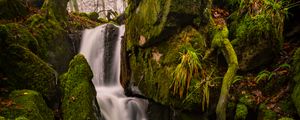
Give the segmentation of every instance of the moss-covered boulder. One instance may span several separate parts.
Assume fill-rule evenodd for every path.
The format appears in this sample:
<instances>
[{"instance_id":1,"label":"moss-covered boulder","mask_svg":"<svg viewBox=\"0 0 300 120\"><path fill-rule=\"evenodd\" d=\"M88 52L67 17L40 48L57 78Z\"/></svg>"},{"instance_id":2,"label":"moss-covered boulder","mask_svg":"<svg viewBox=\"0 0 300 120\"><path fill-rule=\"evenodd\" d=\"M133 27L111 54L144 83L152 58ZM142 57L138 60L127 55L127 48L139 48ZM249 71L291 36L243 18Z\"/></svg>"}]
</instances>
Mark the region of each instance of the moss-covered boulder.
<instances>
[{"instance_id":1,"label":"moss-covered boulder","mask_svg":"<svg viewBox=\"0 0 300 120\"><path fill-rule=\"evenodd\" d=\"M176 30L182 26L191 25L193 24L194 19L198 18L199 22L209 21L209 14L210 14L209 10L211 2L210 0L150 0L142 0L138 1L134 0L129 0L128 4L128 8L126 10L126 14L128 15L126 25L127 47L128 50L134 46L148 46L153 44L159 41L166 40L173 35Z\"/></svg>"},{"instance_id":2,"label":"moss-covered boulder","mask_svg":"<svg viewBox=\"0 0 300 120\"><path fill-rule=\"evenodd\" d=\"M1 48L2 50L13 44L17 44L25 47L30 49L31 51L37 55L42 58L44 58L45 54L45 49L39 46L44 42L38 42L36 38L27 30L26 26L21 25L16 23L11 23L9 24L0 25L1 42L0 40Z\"/></svg>"},{"instance_id":3,"label":"moss-covered boulder","mask_svg":"<svg viewBox=\"0 0 300 120\"><path fill-rule=\"evenodd\" d=\"M153 100L164 105L169 105L186 109L191 109L197 106L200 108L202 102L203 108L207 104L209 97L209 85L212 85L214 81L212 79L218 72L214 68L214 64L208 61L203 61L201 56L203 55L206 49L206 44L205 39L202 34L192 27L188 26L179 33L173 37L166 41L160 43L155 46L143 48L137 47L132 52L130 58L130 67L132 71L133 83L138 86L144 95ZM191 59L195 62L191 62L191 64L196 65L200 65L201 69L197 67L197 70L188 72L184 70L193 69L188 67L185 59ZM190 56L190 53L196 56ZM187 78L191 75L191 79ZM188 82L186 78L190 80ZM184 73L189 73L185 75ZM184 57L189 56L191 57Z\"/></svg>"},{"instance_id":4,"label":"moss-covered boulder","mask_svg":"<svg viewBox=\"0 0 300 120\"><path fill-rule=\"evenodd\" d=\"M25 21L25 23L27 26L28 31L30 31L34 37L35 37L38 42L40 47L44 54L41 58L53 65L54 69L58 71L58 73L61 73L67 70L67 67L68 63L76 53L76 48L73 48L73 42L72 40L67 37L69 37L66 30L64 28L64 24L63 24L54 18L50 16L43 14L34 14Z\"/></svg>"},{"instance_id":5,"label":"moss-covered boulder","mask_svg":"<svg viewBox=\"0 0 300 120\"><path fill-rule=\"evenodd\" d=\"M293 101L297 109L298 113L299 116L300 114L300 48L298 48L295 53L293 57L293 71L294 75L293 73L294 77L293 78L296 83L296 84L293 91L292 96Z\"/></svg>"},{"instance_id":6,"label":"moss-covered boulder","mask_svg":"<svg viewBox=\"0 0 300 120\"><path fill-rule=\"evenodd\" d=\"M0 67L3 71L3 72L8 78L9 79L7 85L16 89L29 89L37 91L43 96L47 98L47 100L52 101L55 94L56 74L55 70L28 49L22 46L18 45L12 45L7 48L0 53Z\"/></svg>"},{"instance_id":7,"label":"moss-covered boulder","mask_svg":"<svg viewBox=\"0 0 300 120\"><path fill-rule=\"evenodd\" d=\"M269 63L273 60L276 55L278 55L283 43L283 31L285 14L287 9L284 9L283 1L273 1L269 0L259 1L246 0L237 2L240 4L236 11L231 15L232 22L230 22L230 26L231 38L235 40L232 43L237 54L239 60L239 64L240 70L245 70L243 71L252 70L260 66L265 65Z\"/></svg>"},{"instance_id":8,"label":"moss-covered boulder","mask_svg":"<svg viewBox=\"0 0 300 120\"><path fill-rule=\"evenodd\" d=\"M63 94L62 105L62 109L63 119L68 120L78 119L79 120L88 119L92 119L92 120L96 119L95 112L95 106L93 106L93 103L95 99L96 93L96 92L91 80L93 76L93 74L84 56L79 54L75 56L73 60L70 63L68 72L61 76L60 84L61 84Z\"/></svg>"},{"instance_id":9,"label":"moss-covered boulder","mask_svg":"<svg viewBox=\"0 0 300 120\"><path fill-rule=\"evenodd\" d=\"M17 90L10 93L9 97L11 104L6 106L6 107L1 109L3 110L0 114L1 115L8 119L29 120L27 119L34 120L54 120L54 115L52 111L47 105L43 99L43 98L38 92L30 90Z\"/></svg>"}]
</instances>

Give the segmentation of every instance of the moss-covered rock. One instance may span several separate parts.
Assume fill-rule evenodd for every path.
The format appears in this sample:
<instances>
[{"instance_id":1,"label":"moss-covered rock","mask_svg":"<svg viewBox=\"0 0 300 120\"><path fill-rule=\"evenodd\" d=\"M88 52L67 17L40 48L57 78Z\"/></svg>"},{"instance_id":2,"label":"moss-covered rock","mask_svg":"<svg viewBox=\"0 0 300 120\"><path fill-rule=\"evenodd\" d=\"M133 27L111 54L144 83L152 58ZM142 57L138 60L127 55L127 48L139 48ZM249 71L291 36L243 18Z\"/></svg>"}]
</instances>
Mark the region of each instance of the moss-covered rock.
<instances>
[{"instance_id":1,"label":"moss-covered rock","mask_svg":"<svg viewBox=\"0 0 300 120\"><path fill-rule=\"evenodd\" d=\"M52 111L47 105L43 99L43 98L38 92L30 90L15 90L17 91L13 91L9 96L10 99L12 103L10 106L5 106L7 107L3 109L4 111L0 113L2 115L6 117L6 118L20 120L29 120L27 119L34 120L54 120L54 115Z\"/></svg>"},{"instance_id":2,"label":"moss-covered rock","mask_svg":"<svg viewBox=\"0 0 300 120\"><path fill-rule=\"evenodd\" d=\"M25 16L29 14L29 10L25 5L25 1L23 0L0 0L0 19L12 19L14 18L21 17Z\"/></svg>"},{"instance_id":3,"label":"moss-covered rock","mask_svg":"<svg viewBox=\"0 0 300 120\"><path fill-rule=\"evenodd\" d=\"M277 119L277 115L276 112L273 111L267 108L268 107L264 104L260 104L259 107L258 114L258 118L256 119L261 120L276 120Z\"/></svg>"},{"instance_id":4,"label":"moss-covered rock","mask_svg":"<svg viewBox=\"0 0 300 120\"><path fill-rule=\"evenodd\" d=\"M173 35L176 30L181 28L181 26L189 25L193 25L194 18L199 17L203 21L208 21L209 11L210 5L209 7L211 1L203 0L142 0L140 1L130 0L129 5L126 11L127 16L128 14L126 25L127 47L127 49L131 49L134 46L146 46L151 45L159 41L166 40Z\"/></svg>"},{"instance_id":5,"label":"moss-covered rock","mask_svg":"<svg viewBox=\"0 0 300 120\"><path fill-rule=\"evenodd\" d=\"M66 73L61 77L60 84L61 84L63 89L62 90L63 94L62 107L63 119L68 120L78 119L80 120L87 119L91 119L93 120L97 118L94 114L94 110L93 101L95 100L96 92L91 80L93 76L93 74L86 60L83 55L76 55L69 65L69 69L67 73Z\"/></svg>"},{"instance_id":6,"label":"moss-covered rock","mask_svg":"<svg viewBox=\"0 0 300 120\"><path fill-rule=\"evenodd\" d=\"M237 104L235 115L235 118L233 119L238 120L246 120L248 113L248 109L246 105L242 104Z\"/></svg>"},{"instance_id":7,"label":"moss-covered rock","mask_svg":"<svg viewBox=\"0 0 300 120\"><path fill-rule=\"evenodd\" d=\"M22 46L18 45L11 45L5 50L0 54L0 67L8 78L9 82L7 86L13 87L16 89L29 89L34 90L39 92L50 101L52 101L54 96L55 96L55 87L56 79L55 70L28 49Z\"/></svg>"},{"instance_id":8,"label":"moss-covered rock","mask_svg":"<svg viewBox=\"0 0 300 120\"><path fill-rule=\"evenodd\" d=\"M40 47L44 52L44 56L42 57L41 58L53 65L54 69L58 71L58 73L61 73L67 70L67 67L68 63L76 53L76 49L72 47L72 41L68 38L67 34L68 35L66 30L64 30L64 24L63 24L54 18L50 16L43 14L34 14L25 21L26 26L27 24L28 29L36 39L38 42Z\"/></svg>"},{"instance_id":9,"label":"moss-covered rock","mask_svg":"<svg viewBox=\"0 0 300 120\"><path fill-rule=\"evenodd\" d=\"M230 16L233 20L230 25L231 38L235 39L232 43L237 54L239 58L239 62L240 70L245 70L243 71L252 70L260 66L270 63L276 55L278 55L283 43L283 31L284 21L286 9L284 9L283 1L268 1L270 0L263 1L259 1L259 3L255 3L258 1L244 0L246 1L241 1L240 7ZM257 4L257 8L251 5Z\"/></svg>"},{"instance_id":10,"label":"moss-covered rock","mask_svg":"<svg viewBox=\"0 0 300 120\"><path fill-rule=\"evenodd\" d=\"M2 37L1 44L1 49L4 49L13 44L17 44L25 47L28 48L34 53L39 56L43 58L45 54L45 49L41 48L39 44L42 42L38 42L34 36L28 31L26 27L16 23L9 23L11 24L0 25L0 32Z\"/></svg>"},{"instance_id":11,"label":"moss-covered rock","mask_svg":"<svg viewBox=\"0 0 300 120\"><path fill-rule=\"evenodd\" d=\"M293 78L296 83L296 84L293 91L292 96L293 101L297 109L298 113L299 116L300 114L300 48L298 48L294 54L293 59L293 73L294 77Z\"/></svg>"},{"instance_id":12,"label":"moss-covered rock","mask_svg":"<svg viewBox=\"0 0 300 120\"><path fill-rule=\"evenodd\" d=\"M200 64L201 64L203 69L196 72L206 72L198 76L194 75L187 90L177 89L178 85L174 85L175 80L174 79L174 71L180 63L180 56L183 55L186 49L195 48L197 52L199 59L202 59L201 54L203 55L206 49L206 39L202 35L202 34L192 27L188 26L179 33L167 41L159 43L154 47L141 48L137 47L131 54L130 61L130 67L133 74L134 84L138 86L144 95L163 105L169 105L186 109L190 109L195 107L196 104L201 108L199 104L203 103L203 108L205 102L204 94L203 82L207 85L213 84L212 78L217 72L214 68L212 63L211 65L207 64L211 62L199 60ZM177 95L178 90L182 92L181 95ZM201 80L207 79L207 81L203 81ZM209 86L207 89L209 93ZM211 67L207 67L208 65ZM207 83L210 81L211 83Z\"/></svg>"}]
</instances>

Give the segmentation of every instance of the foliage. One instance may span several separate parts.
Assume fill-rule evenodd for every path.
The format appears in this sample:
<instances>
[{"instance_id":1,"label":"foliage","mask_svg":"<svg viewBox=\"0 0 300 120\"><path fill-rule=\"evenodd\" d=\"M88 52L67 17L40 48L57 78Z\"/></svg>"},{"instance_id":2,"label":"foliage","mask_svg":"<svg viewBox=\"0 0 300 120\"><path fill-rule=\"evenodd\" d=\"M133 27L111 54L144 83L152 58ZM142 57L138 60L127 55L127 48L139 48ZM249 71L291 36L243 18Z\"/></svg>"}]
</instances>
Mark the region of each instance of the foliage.
<instances>
[{"instance_id":1,"label":"foliage","mask_svg":"<svg viewBox=\"0 0 300 120\"><path fill-rule=\"evenodd\" d=\"M259 72L255 79L256 83L258 83L262 80L270 80L274 75L275 77L276 73L272 71L271 72L266 70L262 70L264 71Z\"/></svg>"},{"instance_id":2,"label":"foliage","mask_svg":"<svg viewBox=\"0 0 300 120\"><path fill-rule=\"evenodd\" d=\"M237 104L236 113L235 114L235 118L233 119L238 120L246 120L248 112L248 109L246 105L242 104Z\"/></svg>"},{"instance_id":3,"label":"foliage","mask_svg":"<svg viewBox=\"0 0 300 120\"><path fill-rule=\"evenodd\" d=\"M180 54L180 61L181 61L177 66L172 74L174 76L174 80L172 85L174 94L178 93L181 98L185 93L187 93L192 79L197 79L199 76L199 72L202 68L201 63L198 56L202 56L189 44L186 44L182 46Z\"/></svg>"}]
</instances>

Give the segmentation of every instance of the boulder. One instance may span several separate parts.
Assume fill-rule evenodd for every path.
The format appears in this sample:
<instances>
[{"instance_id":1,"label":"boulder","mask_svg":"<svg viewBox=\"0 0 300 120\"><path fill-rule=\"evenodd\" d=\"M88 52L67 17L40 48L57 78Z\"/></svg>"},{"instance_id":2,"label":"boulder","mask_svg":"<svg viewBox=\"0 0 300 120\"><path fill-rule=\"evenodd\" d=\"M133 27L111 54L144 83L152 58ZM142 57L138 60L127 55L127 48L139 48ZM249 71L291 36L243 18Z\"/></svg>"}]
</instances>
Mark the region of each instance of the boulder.
<instances>
[{"instance_id":1,"label":"boulder","mask_svg":"<svg viewBox=\"0 0 300 120\"><path fill-rule=\"evenodd\" d=\"M97 118L96 111L97 108L94 103L96 98L96 92L91 80L93 76L93 74L84 56L79 54L75 56L73 60L70 63L68 72L62 75L60 81L61 89L63 94L62 105L62 109L63 119L67 120L78 119L82 120L85 119L95 120Z\"/></svg>"},{"instance_id":2,"label":"boulder","mask_svg":"<svg viewBox=\"0 0 300 120\"><path fill-rule=\"evenodd\" d=\"M54 115L52 111L47 105L43 99L43 98L38 92L30 90L17 90L12 92L11 92L9 96L9 100L13 103L9 106L8 104L4 109L0 114L7 118L11 119L22 120L54 120Z\"/></svg>"},{"instance_id":3,"label":"boulder","mask_svg":"<svg viewBox=\"0 0 300 120\"><path fill-rule=\"evenodd\" d=\"M18 45L10 45L9 47L2 52L1 51L0 57L0 67L3 71L3 73L7 76L9 80L8 81L7 86L12 87L16 89L29 89L37 91L44 97L46 97L46 101L53 102L56 90L55 87L57 81L56 74L55 70L52 68L45 62L33 53L28 49L22 46Z\"/></svg>"}]
</instances>

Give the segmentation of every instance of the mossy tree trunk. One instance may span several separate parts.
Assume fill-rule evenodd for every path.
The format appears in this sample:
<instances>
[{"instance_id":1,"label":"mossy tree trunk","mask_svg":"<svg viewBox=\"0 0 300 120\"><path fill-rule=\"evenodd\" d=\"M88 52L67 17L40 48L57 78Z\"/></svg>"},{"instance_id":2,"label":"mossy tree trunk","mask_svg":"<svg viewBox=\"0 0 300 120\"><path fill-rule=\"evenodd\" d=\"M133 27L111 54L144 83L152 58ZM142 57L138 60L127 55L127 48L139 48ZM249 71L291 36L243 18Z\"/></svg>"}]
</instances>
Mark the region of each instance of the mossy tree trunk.
<instances>
[{"instance_id":1,"label":"mossy tree trunk","mask_svg":"<svg viewBox=\"0 0 300 120\"><path fill-rule=\"evenodd\" d=\"M220 29L218 25L213 36L212 45L211 49L208 51L204 58L205 60L212 52L212 51L216 49L217 48L221 50L223 54L226 59L228 66L227 72L225 73L222 84L221 91L219 99L216 110L217 118L219 120L226 120L226 111L228 99L229 92L232 81L238 68L238 63L237 56L228 38L228 30L226 26L222 26Z\"/></svg>"},{"instance_id":2,"label":"mossy tree trunk","mask_svg":"<svg viewBox=\"0 0 300 120\"><path fill-rule=\"evenodd\" d=\"M68 0L45 0L43 5L42 10L46 11L48 15L55 17L58 21L66 20L67 16L67 10L66 10L68 2L70 1Z\"/></svg>"}]
</instances>

